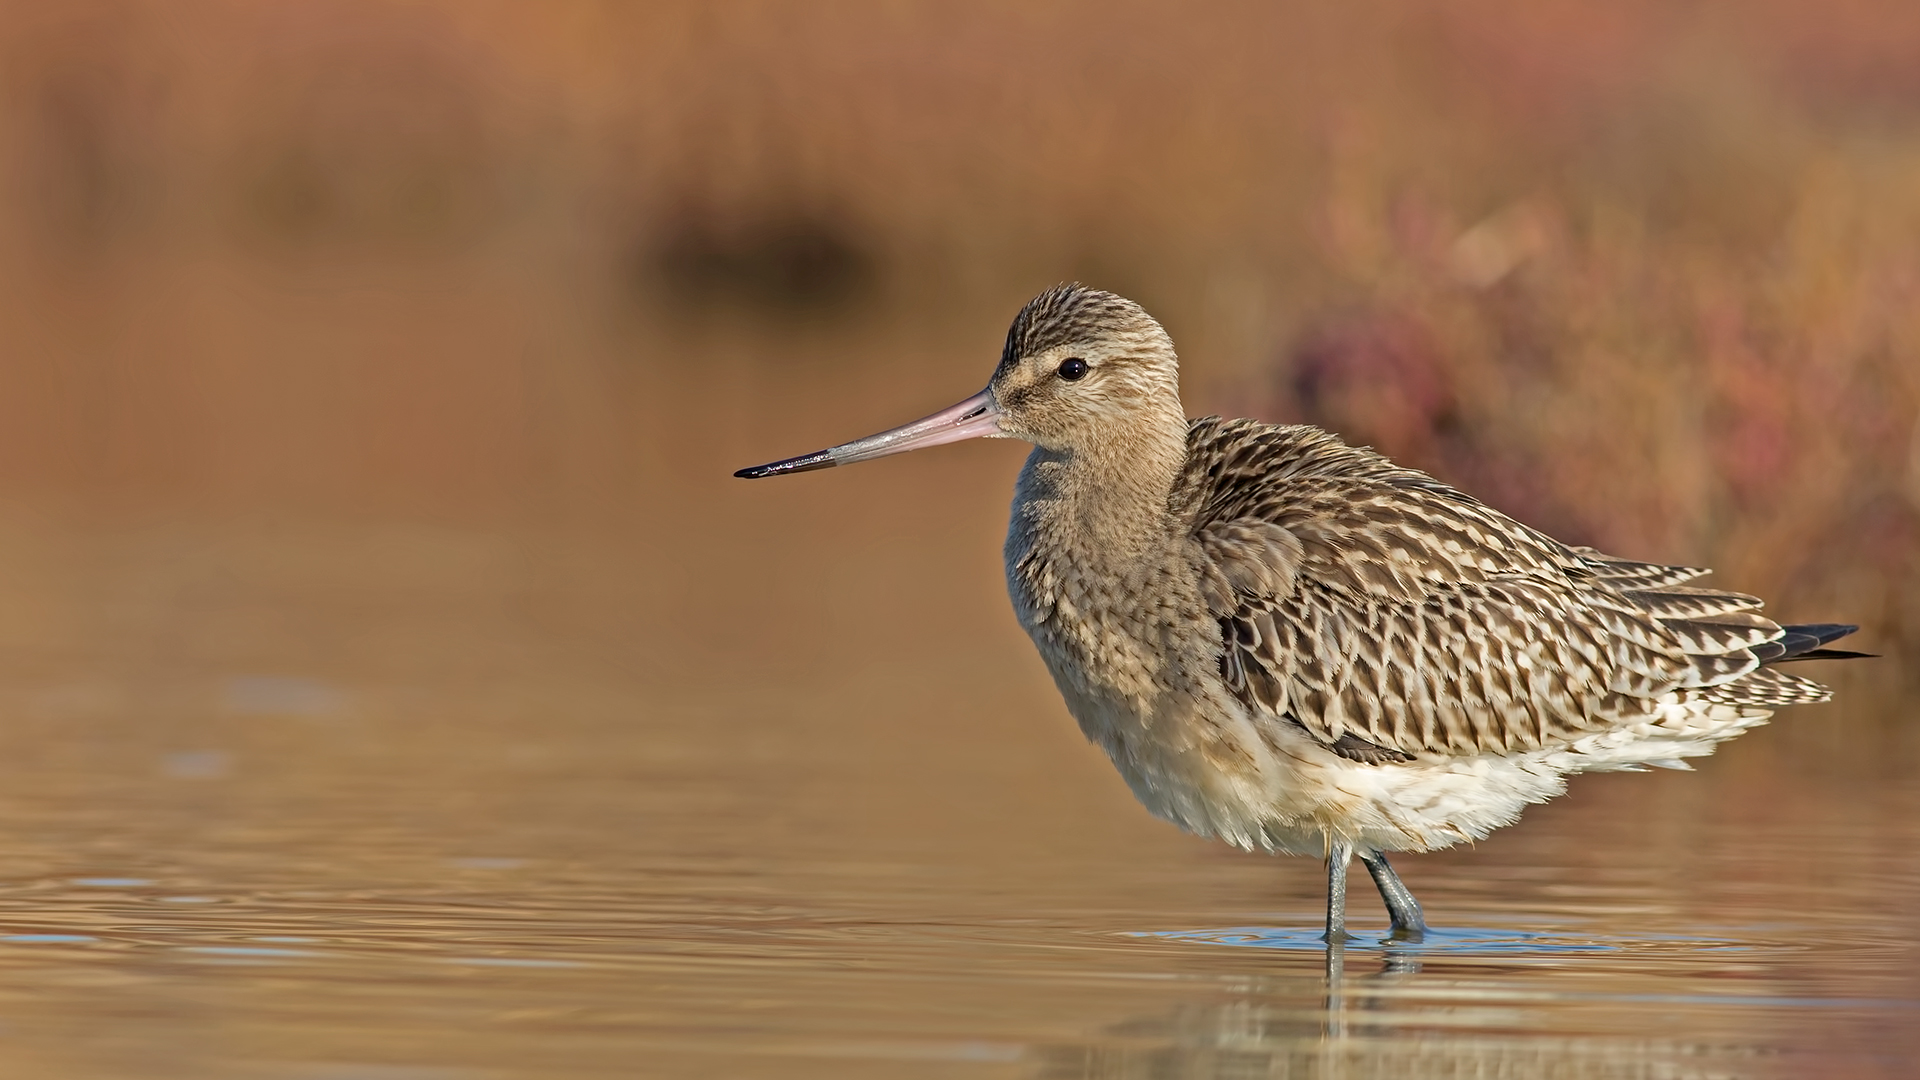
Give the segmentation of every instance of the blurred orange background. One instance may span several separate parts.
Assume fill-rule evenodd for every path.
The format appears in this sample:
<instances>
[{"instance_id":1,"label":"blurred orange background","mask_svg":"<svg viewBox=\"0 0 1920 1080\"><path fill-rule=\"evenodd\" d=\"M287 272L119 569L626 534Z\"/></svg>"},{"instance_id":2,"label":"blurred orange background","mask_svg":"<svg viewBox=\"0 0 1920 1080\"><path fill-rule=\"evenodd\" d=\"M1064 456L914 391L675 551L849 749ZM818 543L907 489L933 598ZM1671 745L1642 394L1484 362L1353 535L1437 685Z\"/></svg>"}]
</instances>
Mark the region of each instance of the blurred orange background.
<instances>
[{"instance_id":1,"label":"blurred orange background","mask_svg":"<svg viewBox=\"0 0 1920 1080\"><path fill-rule=\"evenodd\" d=\"M600 1054L620 1077L676 1046L711 1075L901 1076L905 1058L830 1055L934 1032L1043 1050L1161 1076L1185 1059L1233 1068L1346 1053L1270 979L1286 968L1320 1009L1321 957L1142 951L1138 929L1319 923L1320 867L1247 857L1152 821L1075 727L1007 608L999 552L1020 445L983 442L753 485L730 472L895 426L978 391L1022 302L1074 278L1142 301L1179 343L1188 411L1319 423L1428 471L1557 536L1631 557L1709 566L1785 621L1858 621L1873 662L1816 665L1836 703L1788 712L1692 773L1585 778L1518 828L1405 868L1437 926L1569 927L1633 944L1591 965L1505 969L1473 952L1377 1014L1438 1016L1365 1045L1402 1072L1473 1060L1512 1075L1647 1075L1649 1040L1670 1039L1691 1076L1699 1045L1827 1077L1911 1060L1916 806L1909 701L1920 623L1920 3L1876 0L970 4L433 0L0 0L0 917L8 1075L227 1075L237 1062L429 1067L434 1074L555 1076L554 1053ZM529 970L451 987L410 956L588 960L580 975ZM338 951L241 972L191 958L279 941ZM1742 987L1774 1004L1715 1014ZM72 1055L126 1056L89 1072Z\"/></svg>"},{"instance_id":2,"label":"blurred orange background","mask_svg":"<svg viewBox=\"0 0 1920 1080\"><path fill-rule=\"evenodd\" d=\"M783 4L127 1L5 5L0 23L0 500L17 523L77 520L302 530L369 521L516 541L471 576L567 578L579 550L599 550L576 581L585 631L613 652L771 648L711 603L727 566L773 558L781 521L819 520L784 540L854 548L918 515L996 535L1014 452L943 450L974 465L910 463L912 478L735 491L725 471L874 431L964 396L984 381L1009 316L1039 287L1075 278L1141 299L1181 344L1190 410L1318 422L1433 472L1562 537L1638 557L1717 566L1723 585L1768 595L1782 618L1860 620L1863 648L1920 655L1920 361L1920 8L1898 2L1303 4ZM1903 664L1849 676L1894 693ZM994 587L989 547L970 579ZM760 571L730 579L778 591Z\"/></svg>"}]
</instances>

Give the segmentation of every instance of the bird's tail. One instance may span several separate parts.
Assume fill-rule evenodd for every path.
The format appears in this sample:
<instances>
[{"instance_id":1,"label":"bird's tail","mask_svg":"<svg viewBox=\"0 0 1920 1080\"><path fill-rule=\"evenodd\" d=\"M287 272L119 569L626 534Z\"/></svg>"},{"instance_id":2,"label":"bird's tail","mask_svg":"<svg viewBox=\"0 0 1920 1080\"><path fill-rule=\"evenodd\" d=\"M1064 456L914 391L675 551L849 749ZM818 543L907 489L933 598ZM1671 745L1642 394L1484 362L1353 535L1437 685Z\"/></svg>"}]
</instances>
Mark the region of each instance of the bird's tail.
<instances>
[{"instance_id":1,"label":"bird's tail","mask_svg":"<svg viewBox=\"0 0 1920 1080\"><path fill-rule=\"evenodd\" d=\"M1755 650L1763 664L1775 664L1789 661L1870 658L1877 655L1855 651L1823 648L1827 644L1851 634L1860 629L1856 624L1784 624L1782 637Z\"/></svg>"}]
</instances>

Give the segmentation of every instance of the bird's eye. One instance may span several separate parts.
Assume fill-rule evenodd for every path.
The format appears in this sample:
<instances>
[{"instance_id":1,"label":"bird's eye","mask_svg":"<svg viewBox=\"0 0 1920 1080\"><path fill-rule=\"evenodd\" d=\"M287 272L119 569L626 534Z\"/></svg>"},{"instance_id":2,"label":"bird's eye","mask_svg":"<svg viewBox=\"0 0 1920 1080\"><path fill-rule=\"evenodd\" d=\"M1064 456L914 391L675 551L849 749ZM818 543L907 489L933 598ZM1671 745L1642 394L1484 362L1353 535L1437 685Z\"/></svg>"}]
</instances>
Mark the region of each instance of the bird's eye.
<instances>
[{"instance_id":1,"label":"bird's eye","mask_svg":"<svg viewBox=\"0 0 1920 1080\"><path fill-rule=\"evenodd\" d=\"M1082 378L1091 369L1086 361L1077 357L1071 357L1061 362L1056 373L1063 379L1070 381L1076 381Z\"/></svg>"}]
</instances>

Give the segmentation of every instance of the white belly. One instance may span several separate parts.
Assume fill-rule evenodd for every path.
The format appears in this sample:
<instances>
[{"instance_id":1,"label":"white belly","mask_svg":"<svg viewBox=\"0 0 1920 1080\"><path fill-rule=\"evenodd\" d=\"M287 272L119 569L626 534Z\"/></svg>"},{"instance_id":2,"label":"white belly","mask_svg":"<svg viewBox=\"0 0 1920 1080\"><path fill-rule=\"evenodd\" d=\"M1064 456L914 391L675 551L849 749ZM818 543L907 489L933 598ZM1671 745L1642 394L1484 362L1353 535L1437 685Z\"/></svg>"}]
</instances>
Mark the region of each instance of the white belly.
<instances>
[{"instance_id":1,"label":"white belly","mask_svg":"<svg viewBox=\"0 0 1920 1080\"><path fill-rule=\"evenodd\" d=\"M1231 752L1198 733L1203 729L1187 718L1161 714L1145 718L1068 693L1069 705L1089 737L1104 747L1137 797L1152 813L1199 835L1216 837L1243 849L1321 856L1336 836L1366 851L1427 851L1485 837L1496 828L1513 823L1527 805L1546 801L1565 791L1565 776L1582 771L1637 769L1648 765L1687 768L1681 759L1710 753L1718 742L1765 720L1766 712L1670 702L1649 722L1590 736L1569 746L1514 754L1422 759L1404 763L1366 764L1338 756L1291 723L1251 717L1235 702L1225 723L1203 725L1236 744Z\"/></svg>"}]
</instances>

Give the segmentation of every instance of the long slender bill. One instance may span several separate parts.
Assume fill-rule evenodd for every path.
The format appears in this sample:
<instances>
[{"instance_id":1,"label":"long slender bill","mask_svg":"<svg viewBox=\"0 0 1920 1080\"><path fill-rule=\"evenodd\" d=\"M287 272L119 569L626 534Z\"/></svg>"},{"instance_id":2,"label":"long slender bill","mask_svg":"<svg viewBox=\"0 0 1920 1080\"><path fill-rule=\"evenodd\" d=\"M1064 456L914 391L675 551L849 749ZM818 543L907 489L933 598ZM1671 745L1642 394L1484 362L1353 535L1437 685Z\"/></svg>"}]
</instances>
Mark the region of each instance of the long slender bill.
<instances>
[{"instance_id":1,"label":"long slender bill","mask_svg":"<svg viewBox=\"0 0 1920 1080\"><path fill-rule=\"evenodd\" d=\"M1002 412L989 391L983 391L947 409L903 426L825 450L737 471L734 476L744 478L758 478L817 470L973 438L999 436Z\"/></svg>"}]
</instances>

